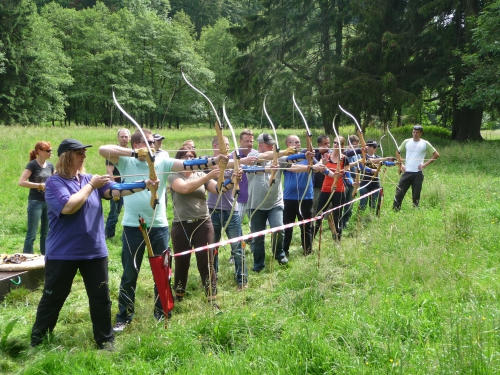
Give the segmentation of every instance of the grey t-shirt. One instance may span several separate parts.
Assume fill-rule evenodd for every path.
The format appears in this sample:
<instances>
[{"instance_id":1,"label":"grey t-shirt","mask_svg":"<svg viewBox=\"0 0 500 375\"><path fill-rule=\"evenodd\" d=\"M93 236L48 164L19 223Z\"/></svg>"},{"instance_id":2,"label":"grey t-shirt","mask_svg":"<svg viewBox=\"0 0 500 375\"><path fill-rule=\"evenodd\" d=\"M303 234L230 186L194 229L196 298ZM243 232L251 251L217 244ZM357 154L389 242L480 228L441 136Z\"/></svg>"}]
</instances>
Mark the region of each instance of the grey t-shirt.
<instances>
[{"instance_id":1,"label":"grey t-shirt","mask_svg":"<svg viewBox=\"0 0 500 375\"><path fill-rule=\"evenodd\" d=\"M269 189L272 189L265 201L260 207L259 210L270 210L279 206L284 207L282 187L281 181L282 175L282 171L281 169L276 172L276 180L272 187L269 186L270 172L258 173L247 173L248 183L248 196L247 209L256 209L262 202L266 196ZM256 153L251 152L248 156L258 156L258 152ZM271 161L264 164L267 166L271 165ZM282 167L281 162L279 167Z\"/></svg>"}]
</instances>

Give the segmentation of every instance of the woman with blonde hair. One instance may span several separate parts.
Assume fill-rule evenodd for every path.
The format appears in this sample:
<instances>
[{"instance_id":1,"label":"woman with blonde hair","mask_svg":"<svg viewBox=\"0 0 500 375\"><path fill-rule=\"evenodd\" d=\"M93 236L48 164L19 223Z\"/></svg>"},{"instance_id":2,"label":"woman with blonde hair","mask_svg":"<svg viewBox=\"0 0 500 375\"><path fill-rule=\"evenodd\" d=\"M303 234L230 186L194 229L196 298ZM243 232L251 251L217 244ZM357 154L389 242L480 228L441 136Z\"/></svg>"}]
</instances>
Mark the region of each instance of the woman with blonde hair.
<instances>
[{"instance_id":1,"label":"woman with blonde hair","mask_svg":"<svg viewBox=\"0 0 500 375\"><path fill-rule=\"evenodd\" d=\"M45 256L45 244L49 229L49 225L47 213L47 206L45 200L45 182L50 176L54 174L54 165L48 159L52 156L52 151L50 142L40 141L36 143L34 150L30 150L29 161L19 180L18 185L30 189L28 197L27 216L28 221L27 226L27 231L23 249L23 253L34 254L33 246L38 230L38 226L40 222L40 253Z\"/></svg>"},{"instance_id":2,"label":"woman with blonde hair","mask_svg":"<svg viewBox=\"0 0 500 375\"><path fill-rule=\"evenodd\" d=\"M59 160L56 165L56 174L46 180L46 199L51 230L47 238L47 249L45 259L45 279L42 296L37 309L36 320L33 326L31 336L31 347L37 346L42 343L44 337L53 331L64 303L70 292L74 277L78 271L82 277L88 297L94 338L100 349L111 349L114 337L111 322L111 305L108 282L108 253L104 233L103 209L101 200L119 196L127 196L150 186L151 181L144 181L141 186L130 186L125 189L122 185L114 183L109 175L100 176L85 173L84 163L88 148L92 147L74 139L64 139L58 147Z\"/></svg>"}]
</instances>

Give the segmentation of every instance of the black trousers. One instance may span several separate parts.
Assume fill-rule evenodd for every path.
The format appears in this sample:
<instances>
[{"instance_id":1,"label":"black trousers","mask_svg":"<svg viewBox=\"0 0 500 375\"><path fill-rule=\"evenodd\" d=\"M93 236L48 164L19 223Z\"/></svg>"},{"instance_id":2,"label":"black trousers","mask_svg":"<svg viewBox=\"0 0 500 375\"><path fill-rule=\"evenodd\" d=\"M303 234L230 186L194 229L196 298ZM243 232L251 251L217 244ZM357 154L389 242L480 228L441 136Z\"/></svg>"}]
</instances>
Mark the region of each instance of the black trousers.
<instances>
[{"instance_id":1,"label":"black trousers","mask_svg":"<svg viewBox=\"0 0 500 375\"><path fill-rule=\"evenodd\" d=\"M404 198L411 185L412 191L412 195L413 205L417 207L419 206L420 197L424 178L423 171L417 172L405 172L401 177L397 187L393 204L393 210L399 211L401 207Z\"/></svg>"},{"instance_id":2,"label":"black trousers","mask_svg":"<svg viewBox=\"0 0 500 375\"><path fill-rule=\"evenodd\" d=\"M306 219L312 218L313 210L313 200L302 200L300 208L299 205L300 201L294 200L284 200L283 224L287 224L294 223L296 218L300 221ZM305 255L312 253L312 230L311 223L300 225L301 237L301 244ZM288 256L290 246L293 234L293 228L288 228L284 230L284 253Z\"/></svg>"},{"instance_id":3,"label":"black trousers","mask_svg":"<svg viewBox=\"0 0 500 375\"><path fill-rule=\"evenodd\" d=\"M201 220L193 223L181 222L173 222L171 230L171 237L174 254L213 243L214 235L214 231L211 219L207 219L200 227ZM213 262L213 249L199 251L195 253L198 269L205 292L206 296L213 299L217 294L217 280ZM185 255L174 257L174 287L177 298L182 298L185 293L190 265L191 253ZM193 231L192 242L189 241Z\"/></svg>"},{"instance_id":4,"label":"black trousers","mask_svg":"<svg viewBox=\"0 0 500 375\"><path fill-rule=\"evenodd\" d=\"M65 301L71 290L73 280L78 270L82 276L88 297L94 338L99 346L114 339L111 322L111 302L109 294L108 277L108 257L96 259L86 260L46 260L45 265L45 282L42 296L37 309L36 319L32 329L31 338L31 345L35 346L41 343L44 336L54 330L58 319L59 313L63 306Z\"/></svg>"}]
</instances>

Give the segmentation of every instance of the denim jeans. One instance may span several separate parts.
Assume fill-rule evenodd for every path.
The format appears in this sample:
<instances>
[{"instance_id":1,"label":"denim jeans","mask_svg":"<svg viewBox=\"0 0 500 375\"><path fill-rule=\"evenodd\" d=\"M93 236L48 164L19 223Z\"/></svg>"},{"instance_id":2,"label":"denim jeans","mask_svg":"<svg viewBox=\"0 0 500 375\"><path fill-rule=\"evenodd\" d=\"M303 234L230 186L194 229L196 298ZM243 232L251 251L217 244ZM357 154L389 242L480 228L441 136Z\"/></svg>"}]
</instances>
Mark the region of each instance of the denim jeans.
<instances>
[{"instance_id":1,"label":"denim jeans","mask_svg":"<svg viewBox=\"0 0 500 375\"><path fill-rule=\"evenodd\" d=\"M283 206L277 206L270 210L251 210L252 217L251 224L252 233L261 231L266 228L266 223L268 220L271 228L283 225ZM265 236L254 237L252 241L252 250L254 258L254 265L252 269L253 271L258 272L265 268ZM285 257L285 254L283 248L283 243L284 231L282 230L272 234L272 249L275 259L279 260Z\"/></svg>"},{"instance_id":2,"label":"denim jeans","mask_svg":"<svg viewBox=\"0 0 500 375\"><path fill-rule=\"evenodd\" d=\"M111 238L115 236L116 225L118 221L121 210L123 206L123 198L120 198L117 202L113 199L110 200L110 211L108 215L105 227L105 238Z\"/></svg>"},{"instance_id":3,"label":"denim jeans","mask_svg":"<svg viewBox=\"0 0 500 375\"><path fill-rule=\"evenodd\" d=\"M300 221L306 219L312 218L313 210L313 199L308 200L304 200L301 202L297 200L284 200L284 210L283 217L284 224L294 223L296 218ZM309 255L312 251L312 226L310 222L300 226L301 236L301 243L304 255ZM288 256L293 234L293 227L284 230L284 251L286 256ZM299 202L301 205L299 208Z\"/></svg>"},{"instance_id":4,"label":"denim jeans","mask_svg":"<svg viewBox=\"0 0 500 375\"><path fill-rule=\"evenodd\" d=\"M49 224L47 212L47 206L46 201L28 200L27 215L28 221L27 232L24 244L23 253L33 254L33 246L38 230L38 224L40 221L40 251L42 255L45 255L45 244L49 229Z\"/></svg>"},{"instance_id":5,"label":"denim jeans","mask_svg":"<svg viewBox=\"0 0 500 375\"><path fill-rule=\"evenodd\" d=\"M245 255L240 241L231 244L231 255L234 256L235 276L235 280L238 285L242 285L247 284L247 267L245 259ZM224 210L214 210L212 213L211 218L214 229L214 242L219 242L221 238L221 233L223 228L227 223L229 217L230 211ZM229 239L241 236L242 234L240 216L236 210L231 217L226 229L226 234ZM214 264L215 272L218 273L218 253L214 257Z\"/></svg>"},{"instance_id":6,"label":"denim jeans","mask_svg":"<svg viewBox=\"0 0 500 375\"><path fill-rule=\"evenodd\" d=\"M359 209L362 210L366 209L367 203L368 203L368 199L370 199L370 208L375 209L377 205L377 202L379 195L380 192L377 192L373 194L360 200ZM372 181L370 182L365 182L364 186L360 187L360 196L362 196L368 193L378 189L380 188L380 185L378 181Z\"/></svg>"},{"instance_id":7,"label":"denim jeans","mask_svg":"<svg viewBox=\"0 0 500 375\"><path fill-rule=\"evenodd\" d=\"M131 322L135 313L135 296L137 281L145 251L145 245L143 235L138 227L134 227L124 226L122 236L122 259L123 273L121 279L118 301L119 312L116 317L118 322ZM154 255L160 255L168 248L169 240L169 227L161 227L159 228L150 228L149 236ZM157 320L163 316L161 303L155 284L154 289L155 302L154 315ZM149 278L153 279L152 274Z\"/></svg>"}]
</instances>

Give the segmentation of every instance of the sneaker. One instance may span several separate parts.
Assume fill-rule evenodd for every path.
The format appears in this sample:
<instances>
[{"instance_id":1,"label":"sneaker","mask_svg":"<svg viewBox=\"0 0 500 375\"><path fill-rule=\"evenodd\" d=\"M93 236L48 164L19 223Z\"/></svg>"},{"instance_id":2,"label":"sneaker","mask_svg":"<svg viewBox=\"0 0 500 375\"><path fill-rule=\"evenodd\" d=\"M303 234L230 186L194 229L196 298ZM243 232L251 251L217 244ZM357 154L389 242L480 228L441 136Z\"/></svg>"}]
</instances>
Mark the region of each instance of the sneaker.
<instances>
[{"instance_id":1,"label":"sneaker","mask_svg":"<svg viewBox=\"0 0 500 375\"><path fill-rule=\"evenodd\" d=\"M125 322L117 321L113 328L114 333L115 332L121 332L125 329L128 324L129 323Z\"/></svg>"},{"instance_id":2,"label":"sneaker","mask_svg":"<svg viewBox=\"0 0 500 375\"><path fill-rule=\"evenodd\" d=\"M232 256L230 257L228 262L230 263L228 264L234 264L234 256Z\"/></svg>"},{"instance_id":3,"label":"sneaker","mask_svg":"<svg viewBox=\"0 0 500 375\"><path fill-rule=\"evenodd\" d=\"M278 260L279 265L284 265L288 264L289 261L288 260L286 256Z\"/></svg>"}]
</instances>

